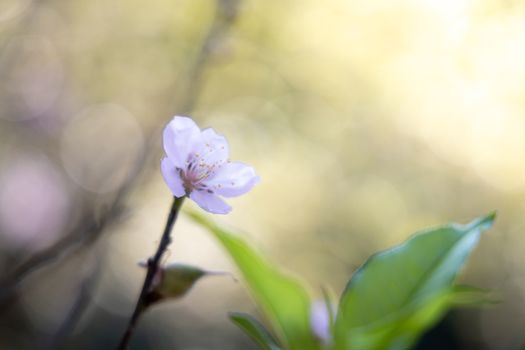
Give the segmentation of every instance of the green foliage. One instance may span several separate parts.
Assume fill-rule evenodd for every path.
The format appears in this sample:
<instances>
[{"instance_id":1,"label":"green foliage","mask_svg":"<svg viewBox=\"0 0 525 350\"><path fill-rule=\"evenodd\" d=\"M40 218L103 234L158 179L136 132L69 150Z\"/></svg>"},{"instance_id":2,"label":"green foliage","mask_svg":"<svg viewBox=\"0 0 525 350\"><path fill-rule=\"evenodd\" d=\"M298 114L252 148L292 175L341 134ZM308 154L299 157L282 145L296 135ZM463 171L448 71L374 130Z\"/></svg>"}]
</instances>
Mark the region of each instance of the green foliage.
<instances>
[{"instance_id":1,"label":"green foliage","mask_svg":"<svg viewBox=\"0 0 525 350\"><path fill-rule=\"evenodd\" d=\"M374 255L354 274L343 294L335 327L335 349L407 349L417 340L421 333L439 320L450 306L466 303L470 303L470 299L463 301L459 297L459 291L453 288L453 281L478 241L481 232L491 226L496 215L492 214L465 225L453 224L426 231L415 235L399 246Z\"/></svg>"},{"instance_id":2,"label":"green foliage","mask_svg":"<svg viewBox=\"0 0 525 350\"><path fill-rule=\"evenodd\" d=\"M273 337L270 333L260 322L250 315L242 313L230 313L229 315L230 319L259 345L262 350L282 350L277 344Z\"/></svg>"},{"instance_id":3,"label":"green foliage","mask_svg":"<svg viewBox=\"0 0 525 350\"><path fill-rule=\"evenodd\" d=\"M268 262L257 252L240 238L213 223L200 214L192 211L188 214L197 222L209 230L219 241L230 255L241 272L253 296L264 314L272 325L281 346L286 349L316 350L321 347L311 332L309 320L310 306L310 299L303 286L295 279L285 274Z\"/></svg>"},{"instance_id":4,"label":"green foliage","mask_svg":"<svg viewBox=\"0 0 525 350\"><path fill-rule=\"evenodd\" d=\"M240 238L221 228L197 213L193 212L189 215L215 235L226 249L243 275L252 294L278 336L278 342L274 342L269 332L256 320L246 315L234 314L231 319L265 350L289 349L294 350L320 349L326 347L332 350L397 350L410 349L425 331L437 323L452 306L477 306L491 301L486 291L472 287L454 286L454 280L479 240L481 232L492 225L495 213L479 218L466 225L452 224L429 230L416 234L400 245L374 255L353 275L341 297L335 323L331 325L332 343L322 346L309 330L310 299L302 286L265 260Z\"/></svg>"}]
</instances>

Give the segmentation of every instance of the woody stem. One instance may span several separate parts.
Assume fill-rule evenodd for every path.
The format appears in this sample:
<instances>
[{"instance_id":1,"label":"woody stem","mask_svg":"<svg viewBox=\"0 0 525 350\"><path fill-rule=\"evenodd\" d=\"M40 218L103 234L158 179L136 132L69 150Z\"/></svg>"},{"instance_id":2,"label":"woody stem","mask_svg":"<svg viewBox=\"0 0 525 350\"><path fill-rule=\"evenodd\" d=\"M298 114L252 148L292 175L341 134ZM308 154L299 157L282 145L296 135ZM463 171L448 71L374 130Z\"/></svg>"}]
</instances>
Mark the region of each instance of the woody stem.
<instances>
[{"instance_id":1,"label":"woody stem","mask_svg":"<svg viewBox=\"0 0 525 350\"><path fill-rule=\"evenodd\" d=\"M139 297L132 315L129 321L126 329L118 345L117 350L124 350L128 349L130 339L134 331L139 318L148 306L148 297L151 291L154 278L158 270L162 256L171 242L171 232L177 218L185 197L178 198L174 197L173 203L171 207L164 231L154 256L149 258L147 264L147 272Z\"/></svg>"}]
</instances>

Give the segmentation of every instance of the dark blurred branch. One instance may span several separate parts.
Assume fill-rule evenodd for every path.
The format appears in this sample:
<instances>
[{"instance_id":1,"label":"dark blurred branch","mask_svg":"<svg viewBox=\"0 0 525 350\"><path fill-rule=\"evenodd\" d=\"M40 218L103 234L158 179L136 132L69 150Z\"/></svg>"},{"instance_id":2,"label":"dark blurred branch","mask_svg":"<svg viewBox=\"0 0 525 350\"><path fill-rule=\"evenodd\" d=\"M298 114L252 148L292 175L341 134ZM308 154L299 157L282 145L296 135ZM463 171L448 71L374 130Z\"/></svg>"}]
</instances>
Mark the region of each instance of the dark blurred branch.
<instances>
[{"instance_id":1,"label":"dark blurred branch","mask_svg":"<svg viewBox=\"0 0 525 350\"><path fill-rule=\"evenodd\" d=\"M71 254L70 250L82 245L91 245L100 235L109 223L113 222L117 218L121 216L122 208L120 205L120 200L116 200L111 207L99 221L92 217L86 220L82 220L83 227L72 235L67 236L50 247L31 256L27 260L16 267L10 274L8 278L9 283L13 288L20 283L29 275L33 272L63 257Z\"/></svg>"},{"instance_id":2,"label":"dark blurred branch","mask_svg":"<svg viewBox=\"0 0 525 350\"><path fill-rule=\"evenodd\" d=\"M229 31L235 22L238 16L241 0L217 0L216 9L210 28L201 44L196 56L189 67L185 79L184 90L181 92L182 98L178 99L176 109L182 115L188 114L192 112L201 93L204 82L204 74L211 59L222 47Z\"/></svg>"},{"instance_id":3,"label":"dark blurred branch","mask_svg":"<svg viewBox=\"0 0 525 350\"><path fill-rule=\"evenodd\" d=\"M184 197L180 198L174 197L173 203L168 217L166 225L157 249L153 257L148 259L147 268L147 272L136 306L125 331L117 348L119 350L126 350L138 320L141 315L146 309L150 303L150 298L154 280L160 266L161 259L171 242L171 232L175 223L184 200Z\"/></svg>"},{"instance_id":4,"label":"dark blurred branch","mask_svg":"<svg viewBox=\"0 0 525 350\"><path fill-rule=\"evenodd\" d=\"M92 246L102 235L106 228L115 223L121 218L124 211L124 201L129 192L137 182L145 161L147 152L145 150L142 155L138 158L132 170L132 174L126 183L117 192L109 207L101 214L97 215L93 209L82 218L76 226L63 238L48 248L38 252L30 256L26 260L14 267L0 283L0 310L7 306L16 294L18 286L29 276L34 272L49 265L54 262L71 255L80 249Z\"/></svg>"},{"instance_id":5,"label":"dark blurred branch","mask_svg":"<svg viewBox=\"0 0 525 350\"><path fill-rule=\"evenodd\" d=\"M19 285L30 275L34 272L49 265L54 262L71 255L80 249L88 247L94 244L99 238L109 222L120 216L121 207L115 204L101 222L96 222L92 219L79 231L74 235L67 236L49 248L37 253L15 268L2 283L0 295L0 310L8 306L16 295Z\"/></svg>"},{"instance_id":6,"label":"dark blurred branch","mask_svg":"<svg viewBox=\"0 0 525 350\"><path fill-rule=\"evenodd\" d=\"M61 348L62 342L73 331L80 320L90 302L90 293L95 287L99 280L102 264L100 260L97 260L96 266L88 277L85 278L80 287L76 298L68 313L65 317L55 334L51 338L43 348L45 350L53 350Z\"/></svg>"}]
</instances>

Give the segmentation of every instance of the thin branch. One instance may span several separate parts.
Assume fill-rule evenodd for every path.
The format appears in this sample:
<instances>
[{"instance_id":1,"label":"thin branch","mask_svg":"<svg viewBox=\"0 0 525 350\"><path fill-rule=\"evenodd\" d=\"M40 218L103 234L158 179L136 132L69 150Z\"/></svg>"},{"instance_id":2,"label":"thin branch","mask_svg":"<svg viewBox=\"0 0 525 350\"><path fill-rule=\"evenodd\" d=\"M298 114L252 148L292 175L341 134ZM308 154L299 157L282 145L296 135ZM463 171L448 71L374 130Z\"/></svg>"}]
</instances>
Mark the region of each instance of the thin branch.
<instances>
[{"instance_id":1,"label":"thin branch","mask_svg":"<svg viewBox=\"0 0 525 350\"><path fill-rule=\"evenodd\" d=\"M154 256L148 259L148 267L147 272L136 306L125 331L117 348L119 350L126 350L139 318L150 303L150 299L149 299L155 275L159 269L161 259L170 243L171 243L171 238L170 234L178 216L178 214L185 197L179 198L174 197L173 203L170 211L164 231Z\"/></svg>"}]
</instances>

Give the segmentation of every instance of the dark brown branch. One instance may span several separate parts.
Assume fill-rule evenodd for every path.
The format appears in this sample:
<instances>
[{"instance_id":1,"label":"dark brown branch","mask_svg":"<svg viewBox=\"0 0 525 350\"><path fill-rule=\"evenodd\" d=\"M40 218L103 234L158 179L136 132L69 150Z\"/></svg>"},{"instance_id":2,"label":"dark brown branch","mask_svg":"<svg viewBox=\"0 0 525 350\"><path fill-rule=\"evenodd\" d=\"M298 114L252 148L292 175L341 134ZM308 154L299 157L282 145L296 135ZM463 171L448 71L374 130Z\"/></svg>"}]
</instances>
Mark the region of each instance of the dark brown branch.
<instances>
[{"instance_id":1,"label":"dark brown branch","mask_svg":"<svg viewBox=\"0 0 525 350\"><path fill-rule=\"evenodd\" d=\"M119 350L126 350L137 323L138 320L149 304L149 298L155 276L159 268L161 259L167 248L171 242L171 231L178 216L178 214L185 197L179 198L174 197L173 202L164 231L154 256L148 259L147 268L147 273L136 305L125 332L124 333L117 348Z\"/></svg>"}]
</instances>

